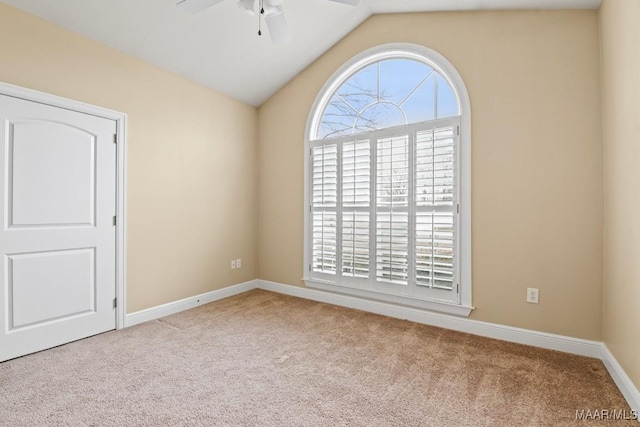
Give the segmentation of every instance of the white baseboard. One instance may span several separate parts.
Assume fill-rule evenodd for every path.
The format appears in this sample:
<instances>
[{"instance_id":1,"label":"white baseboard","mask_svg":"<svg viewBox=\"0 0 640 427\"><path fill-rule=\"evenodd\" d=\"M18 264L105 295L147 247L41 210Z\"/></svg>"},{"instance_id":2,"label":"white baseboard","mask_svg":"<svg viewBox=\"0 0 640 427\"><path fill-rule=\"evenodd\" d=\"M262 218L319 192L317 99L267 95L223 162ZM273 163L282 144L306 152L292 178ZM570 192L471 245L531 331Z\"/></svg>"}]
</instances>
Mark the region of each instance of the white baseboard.
<instances>
[{"instance_id":1,"label":"white baseboard","mask_svg":"<svg viewBox=\"0 0 640 427\"><path fill-rule=\"evenodd\" d=\"M125 315L125 328L187 310L215 301L246 292L257 287L257 280L250 281L202 294L176 301Z\"/></svg>"},{"instance_id":2,"label":"white baseboard","mask_svg":"<svg viewBox=\"0 0 640 427\"><path fill-rule=\"evenodd\" d=\"M467 318L426 311L409 307L333 293L271 282L258 279L258 288L288 295L365 311L396 318L491 338L579 355L602 359L602 343L598 342L496 324L474 320Z\"/></svg>"},{"instance_id":3,"label":"white baseboard","mask_svg":"<svg viewBox=\"0 0 640 427\"><path fill-rule=\"evenodd\" d=\"M640 392L628 376L622 367L604 343L603 342L602 347L603 356L602 360L611 376L632 409L638 411L640 414Z\"/></svg>"}]
</instances>

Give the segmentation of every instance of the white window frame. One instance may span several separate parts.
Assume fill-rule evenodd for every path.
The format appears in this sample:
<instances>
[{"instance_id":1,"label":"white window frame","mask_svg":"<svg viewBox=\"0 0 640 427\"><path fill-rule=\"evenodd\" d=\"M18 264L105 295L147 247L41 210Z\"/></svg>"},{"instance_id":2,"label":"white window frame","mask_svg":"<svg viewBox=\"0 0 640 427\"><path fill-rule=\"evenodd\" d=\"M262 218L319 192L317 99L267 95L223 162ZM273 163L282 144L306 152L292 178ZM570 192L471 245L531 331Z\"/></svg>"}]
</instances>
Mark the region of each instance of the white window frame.
<instances>
[{"instance_id":1,"label":"white window frame","mask_svg":"<svg viewBox=\"0 0 640 427\"><path fill-rule=\"evenodd\" d=\"M468 316L473 309L472 301L471 216L471 112L469 96L461 76L450 62L436 51L419 45L406 43L394 43L379 46L363 52L351 59L335 72L320 91L312 106L305 133L304 171L304 250L303 279L306 285L312 288L404 305L461 316ZM411 297L348 287L311 277L311 249L312 221L310 175L311 141L315 138L324 112L334 93L339 87L360 70L371 64L387 59L407 59L419 61L431 67L447 80L454 91L460 108L458 164L456 179L458 192L457 200L459 204L457 246L457 279L459 290L457 303L439 301L435 299L419 299ZM375 260L371 260L370 273L375 277ZM380 129L378 133L386 133L388 129ZM375 206L371 205L370 212L375 211ZM350 137L333 139L346 139ZM376 191L372 186L371 191Z\"/></svg>"}]
</instances>

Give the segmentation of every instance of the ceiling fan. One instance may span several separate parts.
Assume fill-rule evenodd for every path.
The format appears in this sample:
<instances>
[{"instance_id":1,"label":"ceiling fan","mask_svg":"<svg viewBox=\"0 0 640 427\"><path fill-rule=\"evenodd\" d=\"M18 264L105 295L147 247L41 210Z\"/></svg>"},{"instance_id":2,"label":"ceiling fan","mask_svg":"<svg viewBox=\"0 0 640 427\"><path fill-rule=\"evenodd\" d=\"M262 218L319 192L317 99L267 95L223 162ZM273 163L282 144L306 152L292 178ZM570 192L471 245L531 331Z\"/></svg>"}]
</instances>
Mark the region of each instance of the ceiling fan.
<instances>
[{"instance_id":1,"label":"ceiling fan","mask_svg":"<svg viewBox=\"0 0 640 427\"><path fill-rule=\"evenodd\" d=\"M289 41L291 37L285 17L283 7L283 0L236 0L239 8L249 14L254 15L259 14L260 18L264 17L269 33L274 44L280 44ZM224 0L176 0L176 6L189 13L196 14L217 4ZM331 1L354 6L358 4L359 0L329 0ZM258 35L262 34L259 21Z\"/></svg>"}]
</instances>

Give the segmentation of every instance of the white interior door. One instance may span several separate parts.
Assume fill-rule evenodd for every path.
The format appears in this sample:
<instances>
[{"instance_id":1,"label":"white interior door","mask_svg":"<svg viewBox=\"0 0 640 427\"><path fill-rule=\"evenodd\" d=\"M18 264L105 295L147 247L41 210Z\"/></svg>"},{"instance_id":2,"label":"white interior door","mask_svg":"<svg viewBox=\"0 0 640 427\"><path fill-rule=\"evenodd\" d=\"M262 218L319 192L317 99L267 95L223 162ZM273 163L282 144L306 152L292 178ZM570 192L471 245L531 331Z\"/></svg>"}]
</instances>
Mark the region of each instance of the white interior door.
<instances>
[{"instance_id":1,"label":"white interior door","mask_svg":"<svg viewBox=\"0 0 640 427\"><path fill-rule=\"evenodd\" d=\"M115 258L116 166L115 121L86 114L0 94L0 136L2 143L0 154L0 198L2 202L0 239L2 288L0 294L0 362L116 328L116 313L114 301L116 294Z\"/></svg>"}]
</instances>

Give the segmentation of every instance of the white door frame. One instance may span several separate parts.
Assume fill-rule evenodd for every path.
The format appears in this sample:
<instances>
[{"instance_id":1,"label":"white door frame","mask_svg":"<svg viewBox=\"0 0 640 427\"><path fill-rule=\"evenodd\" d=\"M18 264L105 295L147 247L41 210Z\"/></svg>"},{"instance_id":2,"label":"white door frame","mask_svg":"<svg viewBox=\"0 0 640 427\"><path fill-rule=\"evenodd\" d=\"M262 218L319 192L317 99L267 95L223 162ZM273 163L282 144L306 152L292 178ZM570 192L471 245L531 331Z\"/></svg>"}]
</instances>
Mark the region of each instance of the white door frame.
<instances>
[{"instance_id":1,"label":"white door frame","mask_svg":"<svg viewBox=\"0 0 640 427\"><path fill-rule=\"evenodd\" d=\"M116 213L117 217L116 232L116 295L117 299L116 322L117 329L125 328L126 302L126 177L126 135L127 115L120 112L41 92L1 82L0 83L0 94L12 97L74 111L116 121L117 127L117 169L116 198Z\"/></svg>"}]
</instances>

